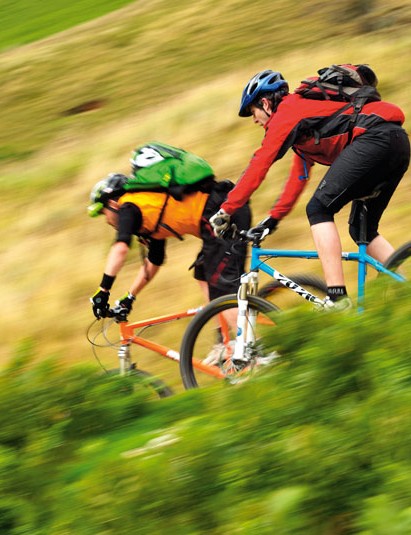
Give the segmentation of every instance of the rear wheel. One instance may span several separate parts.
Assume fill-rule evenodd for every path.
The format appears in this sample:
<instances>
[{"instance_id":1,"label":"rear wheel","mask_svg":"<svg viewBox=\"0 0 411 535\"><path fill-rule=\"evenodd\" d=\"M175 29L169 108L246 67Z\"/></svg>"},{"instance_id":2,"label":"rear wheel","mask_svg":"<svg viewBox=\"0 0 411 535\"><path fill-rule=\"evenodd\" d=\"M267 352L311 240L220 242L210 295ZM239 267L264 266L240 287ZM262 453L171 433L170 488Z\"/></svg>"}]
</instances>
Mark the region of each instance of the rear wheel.
<instances>
[{"instance_id":1,"label":"rear wheel","mask_svg":"<svg viewBox=\"0 0 411 535\"><path fill-rule=\"evenodd\" d=\"M258 295L274 304L281 309L285 310L297 306L305 306L312 307L312 303L311 303L276 280L272 280L260 288ZM322 299L327 295L327 286L324 280L319 277L314 275L297 274L288 276L291 280L312 294Z\"/></svg>"},{"instance_id":2,"label":"rear wheel","mask_svg":"<svg viewBox=\"0 0 411 535\"><path fill-rule=\"evenodd\" d=\"M388 259L383 266L393 271L397 272L403 276L409 281L411 281L411 242L408 242L396 250Z\"/></svg>"},{"instance_id":3,"label":"rear wheel","mask_svg":"<svg viewBox=\"0 0 411 535\"><path fill-rule=\"evenodd\" d=\"M237 294L232 294L215 299L196 315L189 325L183 337L180 354L180 371L185 389L211 385L223 379L230 383L242 382L279 356L271 349L269 340L273 335L273 328L275 324L275 316L278 310L274 305L259 297L253 296L248 297L249 306L246 312L246 329L253 341L248 343L245 350L247 362L234 363L232 359L237 328L235 322L238 310Z\"/></svg>"}]
</instances>

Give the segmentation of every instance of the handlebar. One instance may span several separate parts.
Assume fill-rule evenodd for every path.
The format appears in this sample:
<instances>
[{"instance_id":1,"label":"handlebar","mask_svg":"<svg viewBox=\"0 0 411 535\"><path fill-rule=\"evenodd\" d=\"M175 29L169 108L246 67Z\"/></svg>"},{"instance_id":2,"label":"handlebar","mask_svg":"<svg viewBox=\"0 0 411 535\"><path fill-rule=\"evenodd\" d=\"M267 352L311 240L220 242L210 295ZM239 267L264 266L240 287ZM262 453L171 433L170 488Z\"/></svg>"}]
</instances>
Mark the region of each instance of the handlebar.
<instances>
[{"instance_id":1,"label":"handlebar","mask_svg":"<svg viewBox=\"0 0 411 535\"><path fill-rule=\"evenodd\" d=\"M234 226L236 228L232 228L232 240L243 243L251 243L255 247L259 247L262 241L265 239L266 235L260 234L256 232L250 234L251 229L243 230L239 230Z\"/></svg>"},{"instance_id":2,"label":"handlebar","mask_svg":"<svg viewBox=\"0 0 411 535\"><path fill-rule=\"evenodd\" d=\"M214 220L214 224L217 226L221 226L223 225L225 221L222 217L219 217Z\"/></svg>"},{"instance_id":3,"label":"handlebar","mask_svg":"<svg viewBox=\"0 0 411 535\"><path fill-rule=\"evenodd\" d=\"M117 323L122 322L127 322L128 318L128 313L127 309L124 308L119 305L116 305L116 306L109 309L106 317L113 318Z\"/></svg>"}]
</instances>

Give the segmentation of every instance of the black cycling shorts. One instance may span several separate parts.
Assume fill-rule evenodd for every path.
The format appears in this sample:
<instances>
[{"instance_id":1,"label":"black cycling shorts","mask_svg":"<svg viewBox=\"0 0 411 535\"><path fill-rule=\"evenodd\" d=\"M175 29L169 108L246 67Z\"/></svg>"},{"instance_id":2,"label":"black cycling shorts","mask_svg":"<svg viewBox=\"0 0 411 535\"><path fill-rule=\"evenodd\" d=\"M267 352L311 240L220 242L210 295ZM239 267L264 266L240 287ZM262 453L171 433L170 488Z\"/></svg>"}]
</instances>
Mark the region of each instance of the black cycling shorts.
<instances>
[{"instance_id":1,"label":"black cycling shorts","mask_svg":"<svg viewBox=\"0 0 411 535\"><path fill-rule=\"evenodd\" d=\"M401 179L409 166L410 158L410 144L406 131L400 126L393 123L380 123L358 137L340 153L327 172L313 195L313 199L317 199L325 208L324 212L332 216L338 212L348 203L372 194L375 190L382 186L381 193L376 197L367 200L368 214L367 219L368 235L372 240L378 233L378 226L382 215ZM359 224L357 214L357 203L354 202L350 216L350 225L357 230ZM316 223L310 219L311 225Z\"/></svg>"},{"instance_id":2,"label":"black cycling shorts","mask_svg":"<svg viewBox=\"0 0 411 535\"><path fill-rule=\"evenodd\" d=\"M210 195L203 211L201 225L201 237L203 241L203 245L194 265L194 275L197 280L207 281L210 300L220 296L237 292L241 275L244 274L247 249L247 245L243 244L233 246L232 242L219 239L215 237L209 221L210 217L216 213L226 198L227 194L234 186L230 181L225 181L217 183ZM248 203L234 213L230 221L236 224L238 229L249 229L251 222L251 213Z\"/></svg>"}]
</instances>

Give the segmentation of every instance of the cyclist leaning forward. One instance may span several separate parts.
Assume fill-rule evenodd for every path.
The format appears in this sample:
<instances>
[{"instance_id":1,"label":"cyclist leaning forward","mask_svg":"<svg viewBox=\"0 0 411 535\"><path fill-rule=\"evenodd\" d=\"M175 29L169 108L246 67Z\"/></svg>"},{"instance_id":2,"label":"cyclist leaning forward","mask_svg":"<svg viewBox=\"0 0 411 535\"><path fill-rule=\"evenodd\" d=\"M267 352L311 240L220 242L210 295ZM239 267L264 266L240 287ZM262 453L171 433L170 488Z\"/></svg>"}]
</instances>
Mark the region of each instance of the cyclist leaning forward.
<instances>
[{"instance_id":1,"label":"cyclist leaning forward","mask_svg":"<svg viewBox=\"0 0 411 535\"><path fill-rule=\"evenodd\" d=\"M248 166L220 209L210 220L217 236L229 226L231 216L248 200L264 179L271 165L282 157L291 147L295 152L290 174L281 195L269 212L269 216L252 229L257 233L273 231L280 220L288 214L297 201L307 183L312 166L316 163L330 166L308 204L306 210L316 248L319 254L328 289L327 303L330 307L345 308L352 306L346 292L341 255L341 241L333 217L349 202L353 201L349 222L350 235L355 241L358 237L359 221L356 199L368 196L381 186L379 195L366 201L368 210L367 239L369 243L366 252L383 263L394 250L390 243L378 232L379 221L401 179L408 167L410 158L410 146L407 134L402 127L404 115L399 107L384 101L367 102L352 124L352 109L347 109L332 119L322 131L321 138L317 140L312 134L312 129L319 121L331 116L344 105L339 101L306 99L295 93L289 94L288 84L279 72L267 70L259 73L250 80L243 91L239 115L243 117L252 116L255 123L265 127L265 136L261 146L254 154Z\"/></svg>"},{"instance_id":2,"label":"cyclist leaning forward","mask_svg":"<svg viewBox=\"0 0 411 535\"><path fill-rule=\"evenodd\" d=\"M134 235L147 247L147 255L129 290L118 302L127 313L131 311L136 295L152 280L165 260L166 239L180 237L186 234L192 235L202 240L202 248L194 264L194 276L199 282L209 299L236 292L239 284L239 278L245 269L246 245L231 251L231 244L219 239L215 236L208 220L225 199L228 192L234 185L229 180L217 181L212 176L201 190L185 194L179 201L166 193L154 192L125 192L124 186L128 179L124 174L112 174L97 183L91 193L91 202L88 209L91 218L104 213L107 223L117 229L117 236L108 254L103 276L99 287L91 299L94 316L98 318L106 316L109 308L110 291L117 275L124 264ZM249 206L245 204L234 216L234 222L239 229L249 229L251 218Z\"/></svg>"}]
</instances>

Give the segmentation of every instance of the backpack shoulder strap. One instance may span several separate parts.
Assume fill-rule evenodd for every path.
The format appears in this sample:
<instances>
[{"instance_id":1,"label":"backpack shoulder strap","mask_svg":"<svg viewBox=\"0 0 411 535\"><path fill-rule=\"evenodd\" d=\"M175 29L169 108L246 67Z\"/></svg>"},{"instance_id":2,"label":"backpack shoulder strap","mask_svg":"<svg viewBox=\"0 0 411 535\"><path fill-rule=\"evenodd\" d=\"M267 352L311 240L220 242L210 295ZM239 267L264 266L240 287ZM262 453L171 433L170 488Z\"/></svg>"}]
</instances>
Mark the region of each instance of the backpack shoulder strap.
<instances>
[{"instance_id":1,"label":"backpack shoulder strap","mask_svg":"<svg viewBox=\"0 0 411 535\"><path fill-rule=\"evenodd\" d=\"M141 236L144 240L149 238L158 231L161 226L170 232L177 238L181 241L185 240L180 234L173 229L167 224L162 221L167 205L169 199L171 194L168 191L166 195L165 201L161 209L156 225L152 231Z\"/></svg>"},{"instance_id":2,"label":"backpack shoulder strap","mask_svg":"<svg viewBox=\"0 0 411 535\"><path fill-rule=\"evenodd\" d=\"M314 130L314 136L315 144L318 145L320 141L321 134L321 130L329 123L335 118L354 105L350 102L344 105L344 106L340 108L331 115L320 121ZM360 112L357 112L357 116L358 114ZM356 119L357 118L355 118L354 123Z\"/></svg>"},{"instance_id":3,"label":"backpack shoulder strap","mask_svg":"<svg viewBox=\"0 0 411 535\"><path fill-rule=\"evenodd\" d=\"M363 86L353 95L352 100L328 117L319 122L318 126L315 128L314 133L315 144L319 144L322 129L336 117L351 107L353 107L353 111L350 118L349 139L350 144L352 137L352 131L359 115L363 107L367 102L380 101L381 97L376 88L372 86Z\"/></svg>"}]
</instances>

